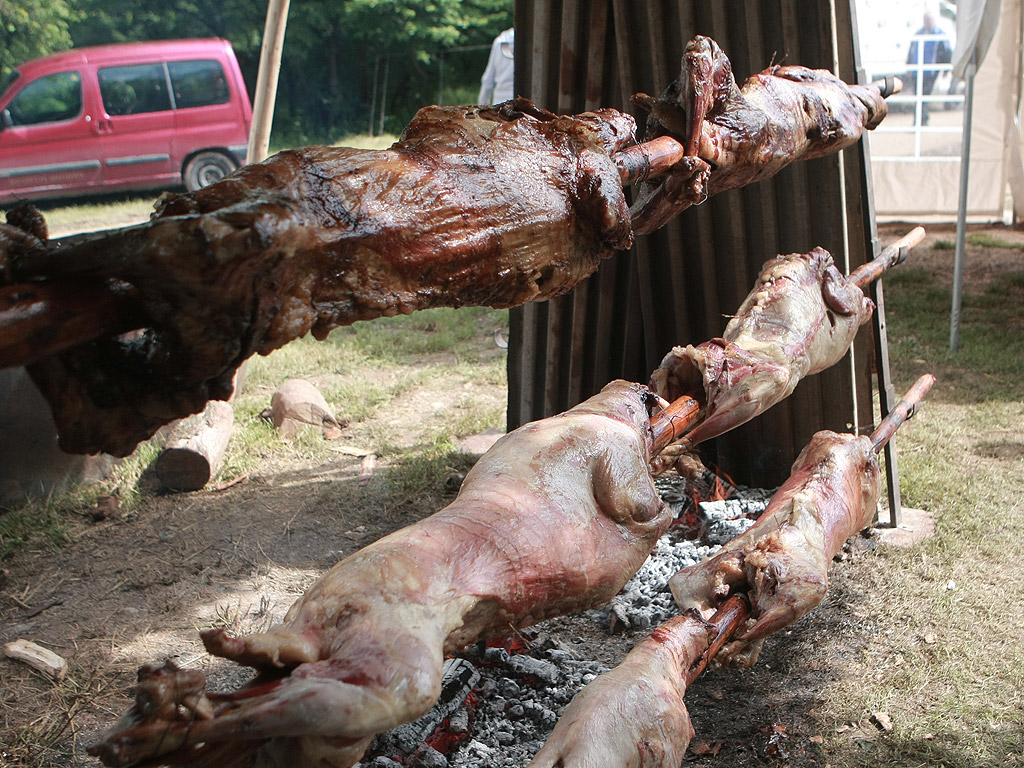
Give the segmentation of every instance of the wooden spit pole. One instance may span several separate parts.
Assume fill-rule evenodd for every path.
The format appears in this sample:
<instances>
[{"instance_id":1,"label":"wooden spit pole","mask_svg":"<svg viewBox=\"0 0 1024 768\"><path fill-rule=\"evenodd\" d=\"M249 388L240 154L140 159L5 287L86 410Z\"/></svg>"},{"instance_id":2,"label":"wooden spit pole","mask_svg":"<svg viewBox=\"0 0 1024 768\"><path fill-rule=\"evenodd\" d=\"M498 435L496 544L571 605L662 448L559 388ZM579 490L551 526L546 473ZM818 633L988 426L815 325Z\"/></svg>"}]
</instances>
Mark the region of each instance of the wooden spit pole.
<instances>
[{"instance_id":1,"label":"wooden spit pole","mask_svg":"<svg viewBox=\"0 0 1024 768\"><path fill-rule=\"evenodd\" d=\"M925 374L919 378L911 388L904 395L893 410L880 422L870 437L876 453L880 452L892 437L900 425L915 415L920 404L930 391L936 380L935 375Z\"/></svg>"},{"instance_id":2,"label":"wooden spit pole","mask_svg":"<svg viewBox=\"0 0 1024 768\"><path fill-rule=\"evenodd\" d=\"M708 664L716 655L748 617L750 613L750 607L748 599L742 594L734 594L727 599L706 622L714 628L716 634L708 648L694 664L687 670L685 680L687 689L704 672Z\"/></svg>"}]
</instances>

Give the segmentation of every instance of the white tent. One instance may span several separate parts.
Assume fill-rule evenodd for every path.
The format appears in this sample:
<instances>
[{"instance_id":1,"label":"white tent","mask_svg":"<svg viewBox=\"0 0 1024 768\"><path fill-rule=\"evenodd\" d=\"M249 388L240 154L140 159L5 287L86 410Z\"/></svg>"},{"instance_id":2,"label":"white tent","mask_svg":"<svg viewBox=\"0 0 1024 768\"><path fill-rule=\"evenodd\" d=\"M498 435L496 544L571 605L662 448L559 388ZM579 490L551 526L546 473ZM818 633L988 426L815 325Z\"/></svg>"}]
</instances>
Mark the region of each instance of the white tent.
<instances>
[{"instance_id":1,"label":"white tent","mask_svg":"<svg viewBox=\"0 0 1024 768\"><path fill-rule=\"evenodd\" d=\"M1020 136L1017 117L1020 106L1022 0L960 0L955 6L944 4L956 13L954 61L946 69L956 68L963 79L973 50L980 54L973 96L973 122L970 134L970 172L966 201L966 215L987 220L1001 220L1007 207L1007 190L1013 189L1014 208L1024 212L1024 170L1021 165ZM956 216L959 206L963 96L935 89L934 95L919 98L912 93L890 99L894 110L870 138L876 213L881 217ZM893 4L880 5L872 0L858 0L858 14L865 68L874 75L870 36L880 36L879 25L892 18ZM927 126L914 126L915 102L928 101L933 119ZM905 5L911 9L918 27L925 3ZM952 38L955 30L949 17L939 18ZM904 56L887 64L906 66ZM905 39L907 25L900 27Z\"/></svg>"}]
</instances>

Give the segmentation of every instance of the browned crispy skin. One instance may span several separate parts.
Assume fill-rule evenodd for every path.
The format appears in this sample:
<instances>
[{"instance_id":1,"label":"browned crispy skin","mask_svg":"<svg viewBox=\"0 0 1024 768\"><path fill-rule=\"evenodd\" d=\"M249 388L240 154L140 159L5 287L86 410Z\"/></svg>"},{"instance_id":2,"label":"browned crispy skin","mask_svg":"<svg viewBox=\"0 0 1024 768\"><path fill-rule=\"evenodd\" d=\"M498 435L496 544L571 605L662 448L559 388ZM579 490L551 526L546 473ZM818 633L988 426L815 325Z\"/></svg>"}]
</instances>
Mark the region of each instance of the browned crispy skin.
<instances>
[{"instance_id":1,"label":"browned crispy skin","mask_svg":"<svg viewBox=\"0 0 1024 768\"><path fill-rule=\"evenodd\" d=\"M602 259L633 241L629 214L612 154L633 141L633 118L613 110L558 117L523 99L492 108L428 107L419 112L396 145L382 151L315 146L284 152L196 193L165 197L151 222L27 256L19 261L19 279L75 280L83 278L116 280L135 290L149 327L141 337L98 340L32 366L31 372L52 406L65 451L126 454L164 423L202 408L207 399L229 397L235 368L253 353L265 354L309 332L321 340L335 327L362 320L439 306L485 305L504 308L561 294L595 270Z\"/></svg>"},{"instance_id":2,"label":"browned crispy skin","mask_svg":"<svg viewBox=\"0 0 1024 768\"><path fill-rule=\"evenodd\" d=\"M870 437L823 431L816 434L794 463L790 477L773 496L769 505L753 527L724 546L718 554L673 576L669 583L676 601L683 610L694 609L710 615L732 592L747 594L752 606L752 622L720 656L747 667L755 662L764 638L801 618L823 599L828 587L827 567L847 539L871 523L881 489L881 475Z\"/></svg>"},{"instance_id":3,"label":"browned crispy skin","mask_svg":"<svg viewBox=\"0 0 1024 768\"><path fill-rule=\"evenodd\" d=\"M250 765L258 749L264 764L352 766L374 734L422 715L439 695L444 654L484 636L609 601L636 572L672 519L656 491L648 467L651 438L644 386L615 381L596 396L563 414L524 426L500 440L468 474L456 500L437 514L388 536L344 559L308 590L279 624L264 633L236 639L217 629L202 634L209 651L265 670L290 670L289 675L270 687L207 702L196 671L181 679L179 709L159 697L160 706L149 706L152 690L167 691L166 673L147 668L145 696L94 750L109 765L124 765L139 759L176 760L193 757L200 766Z\"/></svg>"},{"instance_id":4,"label":"browned crispy skin","mask_svg":"<svg viewBox=\"0 0 1024 768\"><path fill-rule=\"evenodd\" d=\"M685 145L689 164L680 164L677 174L646 184L634 213L634 230L641 234L658 228L686 208L718 193L769 178L789 164L836 152L857 142L865 130L875 128L887 114L887 106L877 86L848 85L827 70L816 70L801 66L771 66L737 86L729 60L715 41L700 35L690 42L682 60L680 75L659 98L637 93L633 101L649 112L645 140L668 134Z\"/></svg>"}]
</instances>

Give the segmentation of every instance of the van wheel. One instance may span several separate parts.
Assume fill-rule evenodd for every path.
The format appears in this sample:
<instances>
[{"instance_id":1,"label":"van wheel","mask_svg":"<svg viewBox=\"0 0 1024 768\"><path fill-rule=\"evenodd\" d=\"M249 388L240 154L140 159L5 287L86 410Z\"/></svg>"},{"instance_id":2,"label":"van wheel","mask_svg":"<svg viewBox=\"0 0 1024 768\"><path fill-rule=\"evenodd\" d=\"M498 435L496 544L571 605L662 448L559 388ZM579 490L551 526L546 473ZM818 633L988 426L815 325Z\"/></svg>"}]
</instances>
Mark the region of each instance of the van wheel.
<instances>
[{"instance_id":1,"label":"van wheel","mask_svg":"<svg viewBox=\"0 0 1024 768\"><path fill-rule=\"evenodd\" d=\"M193 192L218 181L237 169L237 164L230 158L218 152L209 151L199 153L190 160L186 166L183 175L183 181L186 188L189 192Z\"/></svg>"}]
</instances>

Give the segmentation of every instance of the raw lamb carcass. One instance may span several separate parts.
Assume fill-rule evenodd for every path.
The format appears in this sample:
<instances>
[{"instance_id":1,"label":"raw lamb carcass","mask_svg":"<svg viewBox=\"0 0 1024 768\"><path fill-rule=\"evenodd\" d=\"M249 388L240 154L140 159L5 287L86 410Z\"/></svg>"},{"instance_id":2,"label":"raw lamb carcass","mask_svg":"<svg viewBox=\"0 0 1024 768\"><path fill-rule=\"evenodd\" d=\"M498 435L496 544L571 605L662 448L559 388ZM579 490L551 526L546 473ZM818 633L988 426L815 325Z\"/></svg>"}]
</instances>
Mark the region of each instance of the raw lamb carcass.
<instances>
[{"instance_id":1,"label":"raw lamb carcass","mask_svg":"<svg viewBox=\"0 0 1024 768\"><path fill-rule=\"evenodd\" d=\"M136 295L148 329L140 338L102 338L31 366L30 372L52 406L64 451L126 454L165 422L202 409L207 400L229 397L235 368L254 353L265 354L309 332L320 340L339 325L431 307L474 305L506 307L560 295L595 270L602 259L633 242L630 217L613 154L634 141L634 119L613 109L560 117L520 99L494 107L427 107L418 112L397 144L385 151L312 146L280 153L195 193L165 197L150 223L93 236L66 246L14 243L20 255L11 259L19 280L106 281Z\"/></svg>"},{"instance_id":2,"label":"raw lamb carcass","mask_svg":"<svg viewBox=\"0 0 1024 768\"><path fill-rule=\"evenodd\" d=\"M481 637L609 601L641 565L672 516L656 492L648 467L651 440L645 387L617 381L592 398L561 415L527 425L502 438L470 471L455 501L437 514L388 536L346 558L325 575L290 609L282 624L250 637L230 638L221 630L204 631L203 640L210 652L267 672L265 684L224 696L206 695L200 674L164 667L143 667L136 704L92 751L110 765L191 761L196 766L293 765L351 766L358 760L374 734L424 714L439 695L444 654Z\"/></svg>"},{"instance_id":3,"label":"raw lamb carcass","mask_svg":"<svg viewBox=\"0 0 1024 768\"><path fill-rule=\"evenodd\" d=\"M787 397L804 377L836 364L847 351L861 325L869 319L874 306L858 286L839 273L829 252L817 247L808 253L781 255L765 262L756 285L727 326L722 336L696 346L674 347L652 375L651 388L668 401L689 394L705 407L704 419L682 440L689 447L741 425Z\"/></svg>"},{"instance_id":4,"label":"raw lamb carcass","mask_svg":"<svg viewBox=\"0 0 1024 768\"><path fill-rule=\"evenodd\" d=\"M816 433L794 463L790 477L773 496L769 504L752 528L729 542L713 557L680 571L670 579L670 587L678 604L683 610L695 609L708 616L734 592L744 592L751 603L752 624L737 634L736 639L723 650L720 658L747 667L755 662L764 638L801 618L824 598L828 586L827 567L849 537L866 527L873 518L881 489L881 475L871 437L823 431Z\"/></svg>"}]
</instances>

